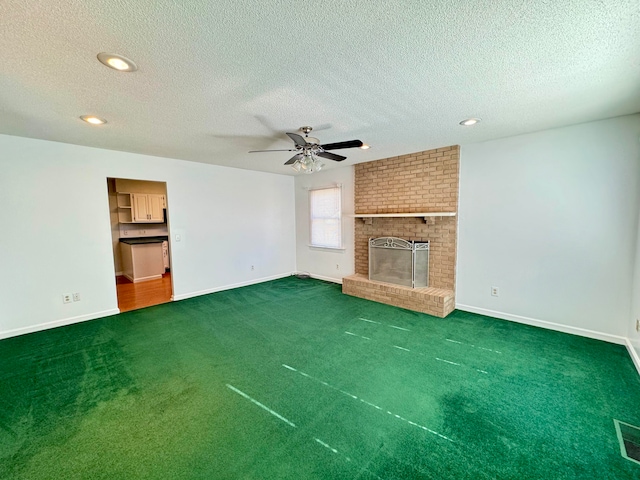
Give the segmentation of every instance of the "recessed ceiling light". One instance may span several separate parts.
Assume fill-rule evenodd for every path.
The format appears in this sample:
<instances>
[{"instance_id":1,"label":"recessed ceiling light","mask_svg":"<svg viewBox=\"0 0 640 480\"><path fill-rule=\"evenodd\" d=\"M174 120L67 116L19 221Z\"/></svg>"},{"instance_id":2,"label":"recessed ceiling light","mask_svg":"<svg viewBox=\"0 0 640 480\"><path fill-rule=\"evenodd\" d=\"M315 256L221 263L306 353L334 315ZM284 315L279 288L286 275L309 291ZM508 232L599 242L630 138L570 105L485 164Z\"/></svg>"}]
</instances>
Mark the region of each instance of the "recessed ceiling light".
<instances>
[{"instance_id":1,"label":"recessed ceiling light","mask_svg":"<svg viewBox=\"0 0 640 480\"><path fill-rule=\"evenodd\" d=\"M102 125L107 123L107 121L101 118L91 115L84 115L80 117L80 118L84 121L90 124L95 125Z\"/></svg>"},{"instance_id":2,"label":"recessed ceiling light","mask_svg":"<svg viewBox=\"0 0 640 480\"><path fill-rule=\"evenodd\" d=\"M479 118L470 118L460 122L460 125L467 126L475 125L476 124L482 120Z\"/></svg>"},{"instance_id":3,"label":"recessed ceiling light","mask_svg":"<svg viewBox=\"0 0 640 480\"><path fill-rule=\"evenodd\" d=\"M136 64L131 60L123 56L115 54L111 54L103 52L97 55L98 60L105 65L116 70L124 72L132 72L137 70Z\"/></svg>"},{"instance_id":4,"label":"recessed ceiling light","mask_svg":"<svg viewBox=\"0 0 640 480\"><path fill-rule=\"evenodd\" d=\"M370 145L364 144L358 148L365 150L371 148Z\"/></svg>"}]
</instances>

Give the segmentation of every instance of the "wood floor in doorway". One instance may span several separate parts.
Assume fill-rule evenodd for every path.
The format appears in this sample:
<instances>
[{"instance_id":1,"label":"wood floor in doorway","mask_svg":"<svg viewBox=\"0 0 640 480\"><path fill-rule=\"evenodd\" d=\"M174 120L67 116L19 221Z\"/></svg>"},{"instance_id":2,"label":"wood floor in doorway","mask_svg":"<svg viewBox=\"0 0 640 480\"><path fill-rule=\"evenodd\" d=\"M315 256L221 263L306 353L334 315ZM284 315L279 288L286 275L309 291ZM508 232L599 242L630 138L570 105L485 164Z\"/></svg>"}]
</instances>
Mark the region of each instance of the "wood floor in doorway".
<instances>
[{"instance_id":1,"label":"wood floor in doorway","mask_svg":"<svg viewBox=\"0 0 640 480\"><path fill-rule=\"evenodd\" d=\"M172 291L171 275L168 271L161 279L145 281L145 282L134 283L123 276L116 276L116 282L119 312L124 312L164 303L171 301Z\"/></svg>"}]
</instances>

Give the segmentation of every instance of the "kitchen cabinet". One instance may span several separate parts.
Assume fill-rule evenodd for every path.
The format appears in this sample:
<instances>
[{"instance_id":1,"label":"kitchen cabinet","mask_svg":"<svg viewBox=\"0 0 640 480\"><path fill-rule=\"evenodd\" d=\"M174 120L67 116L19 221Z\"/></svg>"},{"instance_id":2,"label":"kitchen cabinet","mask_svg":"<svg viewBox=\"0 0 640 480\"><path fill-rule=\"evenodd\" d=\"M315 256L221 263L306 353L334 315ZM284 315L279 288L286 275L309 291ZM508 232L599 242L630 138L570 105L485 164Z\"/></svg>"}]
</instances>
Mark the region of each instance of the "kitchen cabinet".
<instances>
[{"instance_id":1,"label":"kitchen cabinet","mask_svg":"<svg viewBox=\"0 0 640 480\"><path fill-rule=\"evenodd\" d=\"M165 196L160 194L122 193L117 193L119 223L164 223L164 207L166 209Z\"/></svg>"},{"instance_id":2,"label":"kitchen cabinet","mask_svg":"<svg viewBox=\"0 0 640 480\"><path fill-rule=\"evenodd\" d=\"M138 223L162 223L164 219L163 204L164 206L164 196L156 194L143 194L133 193L132 196L133 218L133 222Z\"/></svg>"}]
</instances>

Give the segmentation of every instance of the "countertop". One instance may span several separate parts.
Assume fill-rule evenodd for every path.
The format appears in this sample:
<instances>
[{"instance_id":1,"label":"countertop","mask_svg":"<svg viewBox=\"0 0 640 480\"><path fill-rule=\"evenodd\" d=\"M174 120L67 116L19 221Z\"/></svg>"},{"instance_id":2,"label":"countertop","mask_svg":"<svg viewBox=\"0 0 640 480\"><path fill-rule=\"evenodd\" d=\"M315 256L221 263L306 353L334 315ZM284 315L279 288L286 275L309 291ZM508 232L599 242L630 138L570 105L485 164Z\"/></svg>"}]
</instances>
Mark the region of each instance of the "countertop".
<instances>
[{"instance_id":1,"label":"countertop","mask_svg":"<svg viewBox=\"0 0 640 480\"><path fill-rule=\"evenodd\" d=\"M123 238L119 238L120 242L131 245L147 244L152 243L161 243L168 240L168 236L155 236L153 237L143 237Z\"/></svg>"}]
</instances>

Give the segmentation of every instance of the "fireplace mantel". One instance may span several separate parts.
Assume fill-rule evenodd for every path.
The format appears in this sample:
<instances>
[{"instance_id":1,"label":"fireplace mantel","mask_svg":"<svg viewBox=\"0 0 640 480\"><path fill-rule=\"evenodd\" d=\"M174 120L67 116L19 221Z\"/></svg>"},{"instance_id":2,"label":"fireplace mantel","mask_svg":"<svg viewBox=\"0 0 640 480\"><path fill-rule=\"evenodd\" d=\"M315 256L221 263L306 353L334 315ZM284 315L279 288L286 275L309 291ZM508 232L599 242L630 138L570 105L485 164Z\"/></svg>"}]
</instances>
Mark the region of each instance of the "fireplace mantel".
<instances>
[{"instance_id":1,"label":"fireplace mantel","mask_svg":"<svg viewBox=\"0 0 640 480\"><path fill-rule=\"evenodd\" d=\"M362 218L366 224L371 224L373 218L384 218L382 217L390 218L413 217L422 217L426 223L430 218L437 217L451 217L456 216L456 212L422 212L420 213L393 213L373 214L369 214L361 213L352 215L353 217L358 218Z\"/></svg>"}]
</instances>

